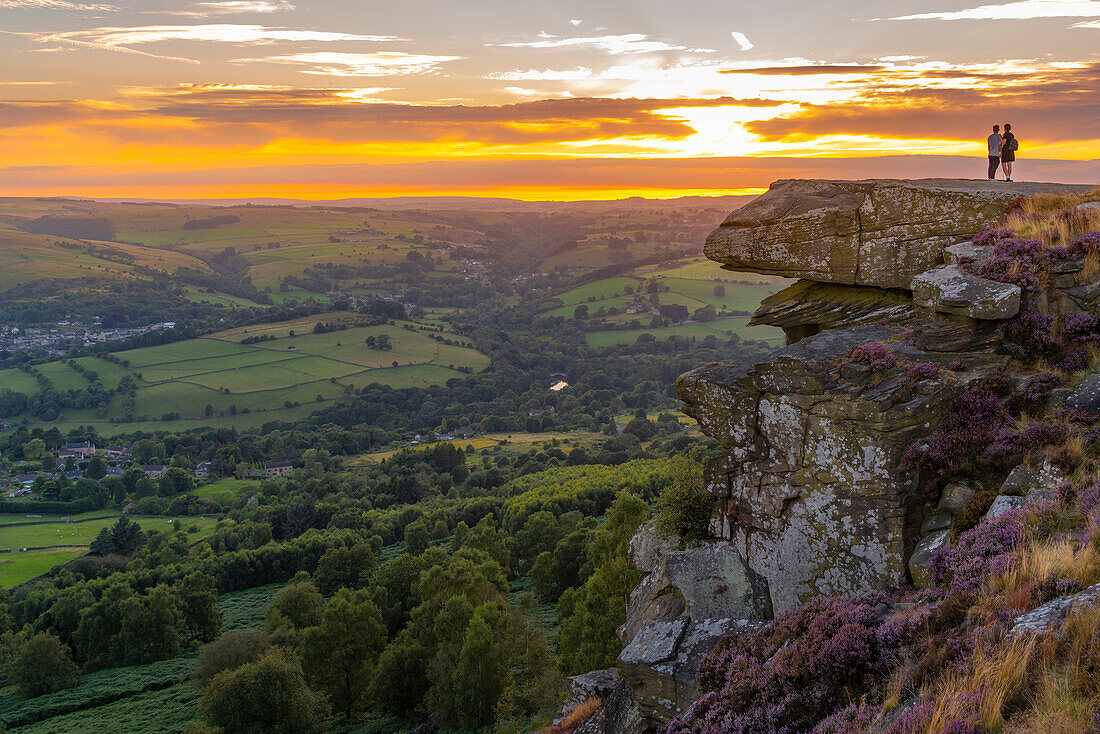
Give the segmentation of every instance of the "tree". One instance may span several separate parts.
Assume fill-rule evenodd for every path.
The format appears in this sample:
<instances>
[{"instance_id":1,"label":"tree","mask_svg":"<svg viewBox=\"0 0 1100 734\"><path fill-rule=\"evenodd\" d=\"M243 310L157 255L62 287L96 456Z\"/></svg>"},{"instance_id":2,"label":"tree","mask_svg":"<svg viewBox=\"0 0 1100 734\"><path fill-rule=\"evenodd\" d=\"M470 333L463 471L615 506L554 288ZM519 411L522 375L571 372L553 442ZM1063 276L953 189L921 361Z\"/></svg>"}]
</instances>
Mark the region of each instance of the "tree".
<instances>
[{"instance_id":1,"label":"tree","mask_svg":"<svg viewBox=\"0 0 1100 734\"><path fill-rule=\"evenodd\" d=\"M411 635L403 634L386 648L379 657L371 687L370 695L372 706L391 716L406 717L422 704L428 692L429 684L427 668L430 651Z\"/></svg>"},{"instance_id":2,"label":"tree","mask_svg":"<svg viewBox=\"0 0 1100 734\"><path fill-rule=\"evenodd\" d=\"M575 673L612 666L621 650L621 645L616 630L625 620L625 610L628 596L640 579L640 574L627 566L626 547L637 528L646 518L647 506L641 498L622 492L609 509L607 523L592 534L587 551L595 570L580 588L565 590L557 605L560 623L557 639L560 665L565 673Z\"/></svg>"},{"instance_id":3,"label":"tree","mask_svg":"<svg viewBox=\"0 0 1100 734\"><path fill-rule=\"evenodd\" d=\"M186 638L206 642L216 639L221 631L222 614L217 605L217 589L213 577L195 571L185 577L179 586L179 605L183 618L183 632Z\"/></svg>"},{"instance_id":4,"label":"tree","mask_svg":"<svg viewBox=\"0 0 1100 734\"><path fill-rule=\"evenodd\" d=\"M300 649L304 671L309 682L328 695L333 704L348 717L363 707L365 695L371 683L375 661L385 642L385 630L379 610L364 592L354 592L345 588L339 590L326 606L320 625L303 630L300 639Z\"/></svg>"},{"instance_id":5,"label":"tree","mask_svg":"<svg viewBox=\"0 0 1100 734\"><path fill-rule=\"evenodd\" d=\"M114 645L114 663L128 665L140 665L168 658L177 653L180 647L180 626L182 619L177 596L170 587L161 584L140 596L134 594L120 603L120 629Z\"/></svg>"},{"instance_id":6,"label":"tree","mask_svg":"<svg viewBox=\"0 0 1100 734\"><path fill-rule=\"evenodd\" d=\"M424 552L429 546L430 534L426 523L423 519L419 519L406 526L404 533L404 551L412 555L418 555Z\"/></svg>"},{"instance_id":7,"label":"tree","mask_svg":"<svg viewBox=\"0 0 1100 734\"><path fill-rule=\"evenodd\" d=\"M123 514L111 527L111 538L113 546L113 551L123 554L130 554L140 547L144 539L140 526Z\"/></svg>"},{"instance_id":8,"label":"tree","mask_svg":"<svg viewBox=\"0 0 1100 734\"><path fill-rule=\"evenodd\" d=\"M44 440L40 438L35 438L23 444L23 458L32 461L41 459L44 456L46 447Z\"/></svg>"},{"instance_id":9,"label":"tree","mask_svg":"<svg viewBox=\"0 0 1100 734\"><path fill-rule=\"evenodd\" d=\"M268 608L266 620L266 630L272 632L285 623L295 630L300 630L320 624L324 606L323 600L315 585L303 574L298 576L287 586L280 590Z\"/></svg>"},{"instance_id":10,"label":"tree","mask_svg":"<svg viewBox=\"0 0 1100 734\"><path fill-rule=\"evenodd\" d=\"M107 469L106 464L101 457L97 455L93 455L89 462L84 474L84 476L90 479L99 480L106 477Z\"/></svg>"},{"instance_id":11,"label":"tree","mask_svg":"<svg viewBox=\"0 0 1100 734\"><path fill-rule=\"evenodd\" d=\"M313 578L322 595L331 595L342 587L352 587L358 584L361 575L374 566L374 554L369 545L365 543L360 543L350 548L340 546L329 548L321 558Z\"/></svg>"},{"instance_id":12,"label":"tree","mask_svg":"<svg viewBox=\"0 0 1100 734\"><path fill-rule=\"evenodd\" d=\"M267 652L270 646L264 633L258 630L229 631L200 649L197 663L192 673L192 677L198 690L202 689L214 676L225 670L234 670L247 663L254 662Z\"/></svg>"},{"instance_id":13,"label":"tree","mask_svg":"<svg viewBox=\"0 0 1100 734\"><path fill-rule=\"evenodd\" d=\"M454 674L454 686L457 722L464 729L477 729L493 722L495 707L503 689L507 672L500 656L497 641L483 614L483 610L479 607L470 622Z\"/></svg>"},{"instance_id":14,"label":"tree","mask_svg":"<svg viewBox=\"0 0 1100 734\"><path fill-rule=\"evenodd\" d=\"M10 678L20 697L29 698L75 686L79 680L79 671L72 659L71 650L53 635L48 633L39 633L28 639L21 647L13 662L10 672Z\"/></svg>"},{"instance_id":15,"label":"tree","mask_svg":"<svg viewBox=\"0 0 1100 734\"><path fill-rule=\"evenodd\" d=\"M573 318L575 320L581 321L587 319L589 316L589 309L587 305L581 304L574 309Z\"/></svg>"},{"instance_id":16,"label":"tree","mask_svg":"<svg viewBox=\"0 0 1100 734\"><path fill-rule=\"evenodd\" d=\"M224 670L213 677L199 695L200 710L211 723L222 728L226 734L294 734L323 731L329 707L323 697L307 688L300 662L290 653L274 648L259 659L231 670Z\"/></svg>"}]
</instances>

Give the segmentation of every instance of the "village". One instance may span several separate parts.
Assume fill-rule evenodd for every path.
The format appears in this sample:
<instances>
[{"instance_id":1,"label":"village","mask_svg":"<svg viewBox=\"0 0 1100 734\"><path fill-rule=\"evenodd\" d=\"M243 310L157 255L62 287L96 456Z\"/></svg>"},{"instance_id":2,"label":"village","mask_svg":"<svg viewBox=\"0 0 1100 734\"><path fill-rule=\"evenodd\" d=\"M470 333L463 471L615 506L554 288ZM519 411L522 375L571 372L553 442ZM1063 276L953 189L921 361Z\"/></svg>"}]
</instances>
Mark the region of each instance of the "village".
<instances>
[{"instance_id":1,"label":"village","mask_svg":"<svg viewBox=\"0 0 1100 734\"><path fill-rule=\"evenodd\" d=\"M142 326L109 328L104 328L96 317L91 324L74 321L62 320L51 326L21 328L12 326L0 326L0 351L22 352L39 350L49 356L61 356L74 347L86 347L101 343L124 340L154 331L171 329L175 327L175 322L158 322Z\"/></svg>"}]
</instances>

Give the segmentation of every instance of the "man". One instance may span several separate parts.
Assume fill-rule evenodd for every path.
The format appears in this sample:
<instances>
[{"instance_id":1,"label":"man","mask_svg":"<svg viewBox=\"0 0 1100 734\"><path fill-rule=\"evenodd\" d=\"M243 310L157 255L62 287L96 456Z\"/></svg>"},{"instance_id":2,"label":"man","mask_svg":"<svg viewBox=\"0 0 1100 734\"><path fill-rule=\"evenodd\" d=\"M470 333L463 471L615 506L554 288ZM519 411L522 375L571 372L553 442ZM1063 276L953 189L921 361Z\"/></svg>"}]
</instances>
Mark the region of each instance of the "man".
<instances>
[{"instance_id":1,"label":"man","mask_svg":"<svg viewBox=\"0 0 1100 734\"><path fill-rule=\"evenodd\" d=\"M1011 131L1011 124L1006 123L1004 127L1005 132L1002 138L1001 163L1002 170L1004 171L1006 181L1011 182L1012 180L1013 163L1015 162L1015 153L1018 148L1018 143L1014 135Z\"/></svg>"},{"instance_id":2,"label":"man","mask_svg":"<svg viewBox=\"0 0 1100 734\"><path fill-rule=\"evenodd\" d=\"M992 134L987 138L989 159L988 176L988 180L995 180L996 172L1000 162L1001 151L1003 140L1000 134L1000 125L994 125Z\"/></svg>"}]
</instances>

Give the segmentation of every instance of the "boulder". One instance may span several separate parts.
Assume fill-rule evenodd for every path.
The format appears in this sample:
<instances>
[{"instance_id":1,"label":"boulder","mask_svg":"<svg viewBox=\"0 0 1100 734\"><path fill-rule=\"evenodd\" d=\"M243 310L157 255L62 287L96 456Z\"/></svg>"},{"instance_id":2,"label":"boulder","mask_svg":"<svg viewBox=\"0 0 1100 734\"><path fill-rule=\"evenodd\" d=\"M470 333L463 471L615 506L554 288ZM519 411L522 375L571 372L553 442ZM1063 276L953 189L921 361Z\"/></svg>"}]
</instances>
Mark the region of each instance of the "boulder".
<instances>
[{"instance_id":1,"label":"boulder","mask_svg":"<svg viewBox=\"0 0 1100 734\"><path fill-rule=\"evenodd\" d=\"M608 668L570 677L568 681L568 694L567 698L554 722L556 724L567 714L590 698L594 696L606 701L617 687L623 684L618 672L617 668Z\"/></svg>"},{"instance_id":2,"label":"boulder","mask_svg":"<svg viewBox=\"0 0 1100 734\"><path fill-rule=\"evenodd\" d=\"M834 283L907 289L914 276L943 262L943 248L963 240L1001 219L1006 205L1019 195L1044 191L1089 190L1087 186L1012 183L943 179L927 179L914 181L884 180L851 181L783 180L773 183L769 191L733 213L706 239L705 255L730 269Z\"/></svg>"},{"instance_id":3,"label":"boulder","mask_svg":"<svg viewBox=\"0 0 1100 734\"><path fill-rule=\"evenodd\" d=\"M719 640L731 634L744 634L762 629L767 622L729 618L689 620L681 618L670 622L654 622L645 628L624 648L617 661L620 676L629 683L641 717L650 730L657 729L686 710L698 699L700 692L696 681L700 662Z\"/></svg>"},{"instance_id":4,"label":"boulder","mask_svg":"<svg viewBox=\"0 0 1100 734\"><path fill-rule=\"evenodd\" d=\"M927 535L934 532L949 529L952 523L952 515L948 513L938 513L928 517L922 524L920 531L922 535Z\"/></svg>"},{"instance_id":5,"label":"boulder","mask_svg":"<svg viewBox=\"0 0 1100 734\"><path fill-rule=\"evenodd\" d=\"M941 354L922 351L905 343L905 332L897 327L865 326L825 331L777 351L752 368L736 369L721 365L703 367L683 375L676 383L686 413L699 420L702 431L723 443L727 452L707 465L706 488L716 497L717 513L713 534L731 541L749 567L766 579L775 615L785 612L818 595L840 596L899 586L906 578L909 551L917 541L924 507L914 475L903 467L902 455L914 441L928 435L956 395L988 378L1008 358L990 353ZM845 379L838 368L855 347L870 342L885 342L903 363L928 361L940 365L939 375L918 391L900 367L874 378ZM947 366L961 357L969 369L954 373Z\"/></svg>"},{"instance_id":6,"label":"boulder","mask_svg":"<svg viewBox=\"0 0 1100 734\"><path fill-rule=\"evenodd\" d=\"M1095 584L1078 593L1064 596L1044 604L1032 611L1015 618L1013 626L1009 632L1009 637L1027 634L1039 634L1047 632L1060 623L1073 612L1086 609L1100 603L1100 584Z\"/></svg>"},{"instance_id":7,"label":"boulder","mask_svg":"<svg viewBox=\"0 0 1100 734\"><path fill-rule=\"evenodd\" d=\"M962 242L949 246L944 249L944 262L947 264L963 264L969 262L980 262L989 259L993 253L993 247L988 245L976 245L971 242Z\"/></svg>"},{"instance_id":8,"label":"boulder","mask_svg":"<svg viewBox=\"0 0 1100 734\"><path fill-rule=\"evenodd\" d=\"M1081 409L1100 414L1100 374L1094 373L1086 376L1079 382L1070 394L1066 401L1067 406Z\"/></svg>"},{"instance_id":9,"label":"boulder","mask_svg":"<svg viewBox=\"0 0 1100 734\"><path fill-rule=\"evenodd\" d=\"M1028 494L1032 490L1040 486L1040 478L1038 474L1028 469L1025 466L1021 465L1014 468L1002 484L999 490L998 494L1018 497L1022 497Z\"/></svg>"},{"instance_id":10,"label":"boulder","mask_svg":"<svg viewBox=\"0 0 1100 734\"><path fill-rule=\"evenodd\" d=\"M1003 320L1013 317L1019 312L1021 293L1019 286L978 277L959 265L946 265L918 274L911 282L914 303L940 313L950 314L985 320Z\"/></svg>"},{"instance_id":11,"label":"boulder","mask_svg":"<svg viewBox=\"0 0 1100 734\"><path fill-rule=\"evenodd\" d=\"M950 532L946 529L936 531L922 538L917 545L909 559L908 566L910 577L914 586L919 589L924 589L931 586L931 561L934 554L941 549L949 548L951 544Z\"/></svg>"},{"instance_id":12,"label":"boulder","mask_svg":"<svg viewBox=\"0 0 1100 734\"><path fill-rule=\"evenodd\" d=\"M1028 501L1023 497L1007 495L998 495L989 508L985 516L988 519L996 518L1012 510L1017 509L1025 505Z\"/></svg>"},{"instance_id":13,"label":"boulder","mask_svg":"<svg viewBox=\"0 0 1100 734\"><path fill-rule=\"evenodd\" d=\"M941 498L938 507L940 511L955 514L959 513L976 493L976 490L966 484L955 482L947 484L941 494Z\"/></svg>"},{"instance_id":14,"label":"boulder","mask_svg":"<svg viewBox=\"0 0 1100 734\"><path fill-rule=\"evenodd\" d=\"M628 601L626 619L619 631L624 646L630 644L639 631L654 622L664 622L686 617L694 619L730 617L765 620L773 615L766 581L748 567L738 551L727 542L715 540L684 550L662 546L650 556L644 551L659 546L652 523L642 527L631 544L631 561L636 568L640 559L649 564L649 573L633 590Z\"/></svg>"}]
</instances>

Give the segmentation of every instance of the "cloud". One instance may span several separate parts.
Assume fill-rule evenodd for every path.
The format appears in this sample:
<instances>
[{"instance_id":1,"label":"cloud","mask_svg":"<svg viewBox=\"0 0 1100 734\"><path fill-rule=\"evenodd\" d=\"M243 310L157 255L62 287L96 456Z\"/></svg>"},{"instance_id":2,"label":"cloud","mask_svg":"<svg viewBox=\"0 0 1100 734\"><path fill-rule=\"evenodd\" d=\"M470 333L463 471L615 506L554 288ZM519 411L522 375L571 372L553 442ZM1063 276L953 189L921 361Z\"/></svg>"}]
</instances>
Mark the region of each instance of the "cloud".
<instances>
[{"instance_id":1,"label":"cloud","mask_svg":"<svg viewBox=\"0 0 1100 734\"><path fill-rule=\"evenodd\" d=\"M198 60L189 58L155 54L125 47L112 45L73 38L64 33L45 33L19 32L0 30L0 34L21 36L39 43L58 43L69 46L80 48L92 49L165 60L175 61L192 64L201 64ZM62 49L52 46L48 48L35 50L47 52L55 52Z\"/></svg>"},{"instance_id":2,"label":"cloud","mask_svg":"<svg viewBox=\"0 0 1100 734\"><path fill-rule=\"evenodd\" d=\"M340 52L305 52L294 54L255 58L233 59L237 63L252 63L263 62L294 65L307 68L300 68L301 73L331 76L367 76L372 77L413 74L426 74L438 71L441 64L463 59L457 56L441 56L395 52L374 52L362 53Z\"/></svg>"},{"instance_id":3,"label":"cloud","mask_svg":"<svg viewBox=\"0 0 1100 734\"><path fill-rule=\"evenodd\" d=\"M23 9L56 10L95 12L113 12L119 9L115 6L106 4L71 2L67 0L0 0L0 9Z\"/></svg>"},{"instance_id":4,"label":"cloud","mask_svg":"<svg viewBox=\"0 0 1100 734\"><path fill-rule=\"evenodd\" d=\"M505 47L542 49L590 46L614 55L640 53L648 53L668 51L680 51L696 53L715 53L714 49L688 47L651 39L646 34L631 34L609 35L594 37L558 37L542 33L539 41L505 43L501 44L486 44Z\"/></svg>"},{"instance_id":5,"label":"cloud","mask_svg":"<svg viewBox=\"0 0 1100 734\"><path fill-rule=\"evenodd\" d=\"M863 136L904 140L972 140L994 122L1010 120L1021 137L1034 143L1063 144L1096 139L1100 133L1100 63L1070 66L1010 67L1003 69L890 69L876 74L855 98L831 104L803 104L797 112L777 118L748 122L746 128L766 141L792 143L830 136Z\"/></svg>"},{"instance_id":6,"label":"cloud","mask_svg":"<svg viewBox=\"0 0 1100 734\"><path fill-rule=\"evenodd\" d=\"M1072 28L1079 28L1100 29L1100 20L1096 21L1090 21L1078 23L1073 25Z\"/></svg>"},{"instance_id":7,"label":"cloud","mask_svg":"<svg viewBox=\"0 0 1100 734\"><path fill-rule=\"evenodd\" d=\"M817 64L819 65L801 65L733 68L720 70L720 74L784 75L797 76L832 75L867 74L884 70L886 66L866 65Z\"/></svg>"},{"instance_id":8,"label":"cloud","mask_svg":"<svg viewBox=\"0 0 1100 734\"><path fill-rule=\"evenodd\" d=\"M190 6L176 10L164 11L169 14L174 15L204 18L223 15L254 13L273 13L294 10L295 6L283 0L226 0L218 2L197 2Z\"/></svg>"},{"instance_id":9,"label":"cloud","mask_svg":"<svg viewBox=\"0 0 1100 734\"><path fill-rule=\"evenodd\" d=\"M580 19L571 19L569 22L574 26L579 26L583 21Z\"/></svg>"},{"instance_id":10,"label":"cloud","mask_svg":"<svg viewBox=\"0 0 1100 734\"><path fill-rule=\"evenodd\" d=\"M201 24L197 25L169 25L130 27L104 27L86 30L55 33L45 36L53 40L82 41L99 45L116 47L166 41L205 41L244 44L264 44L284 41L305 42L365 41L380 42L403 40L392 36L355 34L351 33L293 29L249 24Z\"/></svg>"},{"instance_id":11,"label":"cloud","mask_svg":"<svg viewBox=\"0 0 1100 734\"><path fill-rule=\"evenodd\" d=\"M922 13L892 17L890 20L1022 20L1044 18L1075 17L1100 17L1100 0L1019 0L1002 4L989 4L956 11L934 12Z\"/></svg>"},{"instance_id":12,"label":"cloud","mask_svg":"<svg viewBox=\"0 0 1100 734\"><path fill-rule=\"evenodd\" d=\"M744 33L737 31L733 31L731 34L732 38L738 43L742 51L747 51L752 49L754 45L747 37Z\"/></svg>"}]
</instances>

